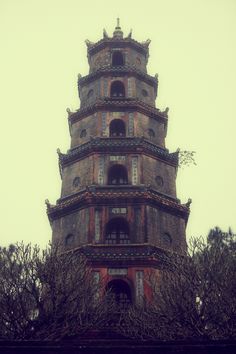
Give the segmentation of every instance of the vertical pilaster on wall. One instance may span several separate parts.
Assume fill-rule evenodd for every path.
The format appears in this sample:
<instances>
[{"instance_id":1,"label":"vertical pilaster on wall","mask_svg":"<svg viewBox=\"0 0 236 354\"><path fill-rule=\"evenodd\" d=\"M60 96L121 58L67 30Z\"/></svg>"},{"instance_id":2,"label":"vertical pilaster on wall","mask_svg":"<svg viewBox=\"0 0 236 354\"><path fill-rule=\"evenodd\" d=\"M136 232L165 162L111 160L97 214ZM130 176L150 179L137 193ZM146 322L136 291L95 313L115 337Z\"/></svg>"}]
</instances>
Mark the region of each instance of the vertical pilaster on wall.
<instances>
[{"instance_id":1,"label":"vertical pilaster on wall","mask_svg":"<svg viewBox=\"0 0 236 354\"><path fill-rule=\"evenodd\" d=\"M133 97L133 78L128 78L127 91L127 96L130 97L128 98Z\"/></svg>"},{"instance_id":2,"label":"vertical pilaster on wall","mask_svg":"<svg viewBox=\"0 0 236 354\"><path fill-rule=\"evenodd\" d=\"M127 65L129 64L129 60L128 53L126 51L123 53L124 57L124 64Z\"/></svg>"},{"instance_id":3,"label":"vertical pilaster on wall","mask_svg":"<svg viewBox=\"0 0 236 354\"><path fill-rule=\"evenodd\" d=\"M107 121L107 112L102 112L102 136L108 136L108 132Z\"/></svg>"},{"instance_id":4,"label":"vertical pilaster on wall","mask_svg":"<svg viewBox=\"0 0 236 354\"><path fill-rule=\"evenodd\" d=\"M144 300L144 272L140 270L138 271L136 271L136 280L135 278L136 286L136 304L138 305L142 305Z\"/></svg>"},{"instance_id":5,"label":"vertical pilaster on wall","mask_svg":"<svg viewBox=\"0 0 236 354\"><path fill-rule=\"evenodd\" d=\"M101 97L101 84L100 80L101 79L97 80L96 84L97 88L97 92L96 96L99 97Z\"/></svg>"},{"instance_id":6,"label":"vertical pilaster on wall","mask_svg":"<svg viewBox=\"0 0 236 354\"><path fill-rule=\"evenodd\" d=\"M102 156L100 156L99 159L98 175L98 184L103 185L104 183L104 168L105 164L104 157Z\"/></svg>"},{"instance_id":7,"label":"vertical pilaster on wall","mask_svg":"<svg viewBox=\"0 0 236 354\"><path fill-rule=\"evenodd\" d=\"M108 97L109 96L108 91L108 79L104 78L103 81L103 93L104 97Z\"/></svg>"},{"instance_id":8,"label":"vertical pilaster on wall","mask_svg":"<svg viewBox=\"0 0 236 354\"><path fill-rule=\"evenodd\" d=\"M132 111L130 114L129 112L128 121L128 136L134 136L134 114Z\"/></svg>"},{"instance_id":9,"label":"vertical pilaster on wall","mask_svg":"<svg viewBox=\"0 0 236 354\"><path fill-rule=\"evenodd\" d=\"M132 157L132 183L133 185L137 185L138 183L138 157Z\"/></svg>"},{"instance_id":10,"label":"vertical pilaster on wall","mask_svg":"<svg viewBox=\"0 0 236 354\"><path fill-rule=\"evenodd\" d=\"M100 239L100 212L99 210L95 210L95 242L98 243L99 243Z\"/></svg>"},{"instance_id":11,"label":"vertical pilaster on wall","mask_svg":"<svg viewBox=\"0 0 236 354\"><path fill-rule=\"evenodd\" d=\"M134 231L135 239L132 241L135 243L142 243L143 241L143 230L142 223L141 208L139 207L135 207L134 212L134 222L135 220L134 227Z\"/></svg>"}]
</instances>

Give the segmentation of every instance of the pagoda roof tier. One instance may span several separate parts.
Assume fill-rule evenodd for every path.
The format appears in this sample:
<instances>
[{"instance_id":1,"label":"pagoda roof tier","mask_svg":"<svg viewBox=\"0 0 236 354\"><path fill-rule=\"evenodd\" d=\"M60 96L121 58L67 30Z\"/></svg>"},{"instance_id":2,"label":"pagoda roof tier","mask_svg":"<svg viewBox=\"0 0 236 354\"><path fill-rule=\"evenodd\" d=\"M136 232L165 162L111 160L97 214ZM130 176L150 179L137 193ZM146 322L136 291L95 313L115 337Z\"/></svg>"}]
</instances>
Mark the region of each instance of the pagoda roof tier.
<instances>
[{"instance_id":1,"label":"pagoda roof tier","mask_svg":"<svg viewBox=\"0 0 236 354\"><path fill-rule=\"evenodd\" d=\"M148 40L144 42L139 42L130 37L124 38L120 38L114 37L110 38L106 37L96 42L98 43L89 42L91 41L86 41L87 47L87 51L89 56L96 54L98 52L107 47L114 48L123 48L128 46L133 48L147 57L148 57L149 53L149 48L148 48L150 41Z\"/></svg>"},{"instance_id":2,"label":"pagoda roof tier","mask_svg":"<svg viewBox=\"0 0 236 354\"><path fill-rule=\"evenodd\" d=\"M189 209L189 204L180 204L179 200L161 193L149 187L128 185L124 186L115 186L109 185L105 186L93 185L88 187L87 187L79 192L65 197L58 200L56 205L47 204L47 213L50 220L52 221L79 209L89 206L108 205L120 204L133 205L142 205L146 204L166 210L168 212L185 219L187 221L190 210Z\"/></svg>"},{"instance_id":3,"label":"pagoda roof tier","mask_svg":"<svg viewBox=\"0 0 236 354\"><path fill-rule=\"evenodd\" d=\"M79 146L68 151L68 153L66 154L59 153L59 160L60 168L62 169L66 166L71 164L80 159L92 153L113 154L140 153L157 158L164 161L172 166L177 167L178 165L178 152L171 153L166 149L164 149L141 137L136 137L118 138L114 137L110 138L96 137L85 143Z\"/></svg>"},{"instance_id":4,"label":"pagoda roof tier","mask_svg":"<svg viewBox=\"0 0 236 354\"><path fill-rule=\"evenodd\" d=\"M158 82L157 77L153 77L136 68L133 64L133 66L129 65L119 66L112 66L109 65L102 67L97 70L94 72L86 76L82 77L78 80L78 87L81 87L88 84L93 81L100 77L105 75L108 76L108 75L117 76L129 74L129 76L135 76L139 79L153 86L154 87L156 92L157 92L157 86Z\"/></svg>"},{"instance_id":5,"label":"pagoda roof tier","mask_svg":"<svg viewBox=\"0 0 236 354\"><path fill-rule=\"evenodd\" d=\"M178 255L172 251L169 251L151 244L144 243L140 244L117 244L113 245L99 244L89 244L81 246L73 250L73 252L78 252L82 254L94 265L99 266L103 266L119 268L123 269L127 268L132 265L137 266L156 267L160 268L173 266L171 260Z\"/></svg>"},{"instance_id":6,"label":"pagoda roof tier","mask_svg":"<svg viewBox=\"0 0 236 354\"><path fill-rule=\"evenodd\" d=\"M101 98L97 100L94 104L81 108L76 112L70 112L69 116L69 120L71 124L75 123L85 117L95 113L100 110L109 111L136 111L142 113L163 123L167 125L168 117L168 108L163 112L156 108L138 99L134 98L112 98L104 97L106 98Z\"/></svg>"}]
</instances>

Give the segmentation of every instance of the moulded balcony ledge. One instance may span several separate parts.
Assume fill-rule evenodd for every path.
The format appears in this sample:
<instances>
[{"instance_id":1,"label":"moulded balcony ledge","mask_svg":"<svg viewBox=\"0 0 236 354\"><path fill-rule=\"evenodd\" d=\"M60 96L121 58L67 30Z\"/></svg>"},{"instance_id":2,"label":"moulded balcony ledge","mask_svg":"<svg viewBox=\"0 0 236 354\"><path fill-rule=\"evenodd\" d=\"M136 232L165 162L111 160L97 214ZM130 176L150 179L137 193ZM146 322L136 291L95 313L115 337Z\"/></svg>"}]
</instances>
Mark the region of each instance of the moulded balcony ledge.
<instances>
[{"instance_id":1,"label":"moulded balcony ledge","mask_svg":"<svg viewBox=\"0 0 236 354\"><path fill-rule=\"evenodd\" d=\"M80 192L70 194L61 198L57 200L57 205L70 199L83 194L86 192L90 192L94 193L99 192L115 192L117 191L122 192L136 191L143 192L148 191L156 195L167 198L169 200L173 201L180 204L180 200L165 193L161 192L158 191L150 186L149 186L142 184L136 185L128 184L124 184L110 185L108 184L104 185L92 184L94 185L87 186L79 191Z\"/></svg>"}]
</instances>

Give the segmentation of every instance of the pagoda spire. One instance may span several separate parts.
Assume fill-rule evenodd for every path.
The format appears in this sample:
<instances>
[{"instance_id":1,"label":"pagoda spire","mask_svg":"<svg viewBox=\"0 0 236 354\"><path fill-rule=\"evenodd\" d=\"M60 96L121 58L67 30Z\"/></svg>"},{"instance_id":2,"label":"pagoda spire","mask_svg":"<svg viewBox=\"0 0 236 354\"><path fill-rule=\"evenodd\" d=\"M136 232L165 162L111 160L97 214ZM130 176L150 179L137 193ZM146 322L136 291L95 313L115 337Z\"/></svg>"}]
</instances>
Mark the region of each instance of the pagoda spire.
<instances>
[{"instance_id":1,"label":"pagoda spire","mask_svg":"<svg viewBox=\"0 0 236 354\"><path fill-rule=\"evenodd\" d=\"M116 38L123 38L123 33L120 26L120 18L117 18L117 24L115 28L115 31L113 33L113 37Z\"/></svg>"}]
</instances>

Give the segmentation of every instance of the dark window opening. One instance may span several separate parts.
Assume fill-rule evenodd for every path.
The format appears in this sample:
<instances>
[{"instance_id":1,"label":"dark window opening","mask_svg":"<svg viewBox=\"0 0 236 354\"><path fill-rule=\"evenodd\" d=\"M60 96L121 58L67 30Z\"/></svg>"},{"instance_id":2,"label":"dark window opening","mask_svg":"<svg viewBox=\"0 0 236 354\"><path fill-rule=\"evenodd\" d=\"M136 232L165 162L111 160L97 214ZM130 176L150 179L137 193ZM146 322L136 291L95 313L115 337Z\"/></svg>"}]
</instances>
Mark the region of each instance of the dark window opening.
<instances>
[{"instance_id":1,"label":"dark window opening","mask_svg":"<svg viewBox=\"0 0 236 354\"><path fill-rule=\"evenodd\" d=\"M119 279L115 279L110 281L107 285L106 290L110 291L111 297L111 299L116 302L114 303L117 305L117 309L118 311L122 311L127 310L129 306L130 306L132 301L131 298L131 290L129 286L124 280Z\"/></svg>"},{"instance_id":2,"label":"dark window opening","mask_svg":"<svg viewBox=\"0 0 236 354\"><path fill-rule=\"evenodd\" d=\"M145 98L146 97L148 96L148 92L144 89L142 90L142 94Z\"/></svg>"},{"instance_id":3,"label":"dark window opening","mask_svg":"<svg viewBox=\"0 0 236 354\"><path fill-rule=\"evenodd\" d=\"M125 97L125 89L124 84L120 81L114 81L111 85L111 97L114 98L120 98Z\"/></svg>"},{"instance_id":4,"label":"dark window opening","mask_svg":"<svg viewBox=\"0 0 236 354\"><path fill-rule=\"evenodd\" d=\"M153 129L148 129L148 134L150 138L154 138L155 137L155 133Z\"/></svg>"},{"instance_id":5,"label":"dark window opening","mask_svg":"<svg viewBox=\"0 0 236 354\"><path fill-rule=\"evenodd\" d=\"M126 135L126 131L125 124L121 119L115 119L111 121L110 126L110 137L124 137Z\"/></svg>"},{"instance_id":6,"label":"dark window opening","mask_svg":"<svg viewBox=\"0 0 236 354\"><path fill-rule=\"evenodd\" d=\"M108 184L111 185L121 185L128 184L128 176L126 168L122 165L114 165L109 169L108 178Z\"/></svg>"},{"instance_id":7,"label":"dark window opening","mask_svg":"<svg viewBox=\"0 0 236 354\"><path fill-rule=\"evenodd\" d=\"M105 243L108 244L130 244L129 231L129 226L127 221L123 218L114 218L109 221L106 227L106 232Z\"/></svg>"},{"instance_id":8,"label":"dark window opening","mask_svg":"<svg viewBox=\"0 0 236 354\"><path fill-rule=\"evenodd\" d=\"M86 137L87 134L86 129L83 129L80 134L80 138L82 138Z\"/></svg>"},{"instance_id":9,"label":"dark window opening","mask_svg":"<svg viewBox=\"0 0 236 354\"><path fill-rule=\"evenodd\" d=\"M67 246L71 246L74 242L74 235L72 234L68 234L65 239L65 245Z\"/></svg>"},{"instance_id":10,"label":"dark window opening","mask_svg":"<svg viewBox=\"0 0 236 354\"><path fill-rule=\"evenodd\" d=\"M124 59L123 54L119 51L115 51L112 56L112 66L123 66L124 64Z\"/></svg>"},{"instance_id":11,"label":"dark window opening","mask_svg":"<svg viewBox=\"0 0 236 354\"><path fill-rule=\"evenodd\" d=\"M163 178L160 176L156 176L155 179L157 186L162 187L164 183Z\"/></svg>"},{"instance_id":12,"label":"dark window opening","mask_svg":"<svg viewBox=\"0 0 236 354\"><path fill-rule=\"evenodd\" d=\"M75 177L73 181L73 185L74 187L78 187L80 184L80 177L78 176L76 177Z\"/></svg>"},{"instance_id":13,"label":"dark window opening","mask_svg":"<svg viewBox=\"0 0 236 354\"><path fill-rule=\"evenodd\" d=\"M90 89L87 95L88 100L89 99L92 98L94 93L93 89Z\"/></svg>"},{"instance_id":14,"label":"dark window opening","mask_svg":"<svg viewBox=\"0 0 236 354\"><path fill-rule=\"evenodd\" d=\"M164 247L170 247L172 243L172 236L171 238L170 234L166 233L164 233L162 239L162 243Z\"/></svg>"}]
</instances>

